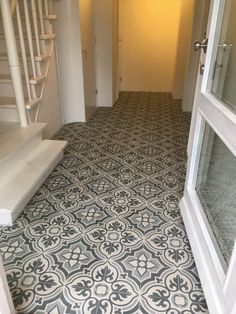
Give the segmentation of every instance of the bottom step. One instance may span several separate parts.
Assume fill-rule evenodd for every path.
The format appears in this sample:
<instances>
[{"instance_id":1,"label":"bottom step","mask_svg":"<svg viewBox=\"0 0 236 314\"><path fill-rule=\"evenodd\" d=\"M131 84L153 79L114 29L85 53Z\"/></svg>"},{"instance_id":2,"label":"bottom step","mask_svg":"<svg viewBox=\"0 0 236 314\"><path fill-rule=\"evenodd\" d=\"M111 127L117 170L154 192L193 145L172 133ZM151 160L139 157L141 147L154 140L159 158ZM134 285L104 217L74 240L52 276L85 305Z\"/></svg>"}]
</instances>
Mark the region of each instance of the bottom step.
<instances>
[{"instance_id":1,"label":"bottom step","mask_svg":"<svg viewBox=\"0 0 236 314\"><path fill-rule=\"evenodd\" d=\"M63 150L66 145L66 141L60 141L44 140L24 159L17 165L12 173L7 180L4 186L0 186L0 225L11 225L23 210L35 193L43 183L51 172L61 159L63 156Z\"/></svg>"}]
</instances>

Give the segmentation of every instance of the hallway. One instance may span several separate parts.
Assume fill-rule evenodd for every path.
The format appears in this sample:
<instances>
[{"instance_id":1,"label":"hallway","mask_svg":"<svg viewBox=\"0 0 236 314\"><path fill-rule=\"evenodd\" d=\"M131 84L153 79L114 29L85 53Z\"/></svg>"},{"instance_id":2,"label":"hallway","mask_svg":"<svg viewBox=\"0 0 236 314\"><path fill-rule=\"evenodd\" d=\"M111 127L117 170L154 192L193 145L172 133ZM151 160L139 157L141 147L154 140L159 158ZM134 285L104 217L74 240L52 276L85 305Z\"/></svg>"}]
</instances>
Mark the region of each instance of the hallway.
<instances>
[{"instance_id":1,"label":"hallway","mask_svg":"<svg viewBox=\"0 0 236 314\"><path fill-rule=\"evenodd\" d=\"M179 102L173 101L170 94L166 93L123 92L113 108L99 108L87 124L75 123L67 125L57 134L57 139L66 139L68 143L63 160L53 172L28 205L13 227L0 228L0 250L2 254L9 284L16 308L21 314L159 314L174 314L207 313L207 308L178 205L183 192L185 178L186 148L190 118L189 114L183 113Z\"/></svg>"}]
</instances>

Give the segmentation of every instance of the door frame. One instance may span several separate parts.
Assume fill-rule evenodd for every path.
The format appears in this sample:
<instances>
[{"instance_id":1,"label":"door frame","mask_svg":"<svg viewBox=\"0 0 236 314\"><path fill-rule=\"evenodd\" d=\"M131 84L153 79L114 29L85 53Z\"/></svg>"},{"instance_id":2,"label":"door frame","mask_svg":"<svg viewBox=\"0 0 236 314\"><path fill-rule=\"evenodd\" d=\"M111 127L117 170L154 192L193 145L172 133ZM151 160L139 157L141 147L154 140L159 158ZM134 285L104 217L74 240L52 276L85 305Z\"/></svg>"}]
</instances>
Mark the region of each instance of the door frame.
<instances>
[{"instance_id":1,"label":"door frame","mask_svg":"<svg viewBox=\"0 0 236 314\"><path fill-rule=\"evenodd\" d=\"M212 73L212 62L216 55L216 45L219 39L215 35L219 33L223 17L225 0L212 0L210 10L207 33L209 36L207 55L201 52L200 63L205 63L205 69L203 77L199 75L197 80L192 121L188 147L189 156L186 183L183 197L180 203L181 211L192 249L205 295L208 305L210 313L215 314L236 314L236 300L235 296L236 282L232 279L236 277L236 243L232 254L230 264L227 272L217 253L209 223L196 191L196 184L199 167L204 132L206 123L210 126L236 157L236 142L235 138L236 130L236 115L223 105L221 101L219 100L209 92L209 79Z\"/></svg>"}]
</instances>

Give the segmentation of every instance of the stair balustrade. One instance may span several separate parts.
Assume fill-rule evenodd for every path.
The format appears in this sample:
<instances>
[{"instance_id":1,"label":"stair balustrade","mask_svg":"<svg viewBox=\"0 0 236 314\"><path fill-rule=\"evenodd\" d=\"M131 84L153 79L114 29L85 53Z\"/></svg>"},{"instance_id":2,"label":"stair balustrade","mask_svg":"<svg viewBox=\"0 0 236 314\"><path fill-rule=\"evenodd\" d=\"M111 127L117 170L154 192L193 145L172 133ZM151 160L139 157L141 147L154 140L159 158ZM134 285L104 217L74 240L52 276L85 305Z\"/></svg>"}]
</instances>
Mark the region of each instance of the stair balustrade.
<instances>
[{"instance_id":1,"label":"stair balustrade","mask_svg":"<svg viewBox=\"0 0 236 314\"><path fill-rule=\"evenodd\" d=\"M0 0L0 4L2 16L2 20L8 60L12 85L14 90L15 104L18 112L20 124L23 128L31 122L32 116L29 112L32 108L36 107L34 121L37 122L41 103L45 87L46 79L49 69L51 57L53 53L55 36L52 30L51 20L55 19L56 15L50 15L52 6L52 0Z\"/></svg>"}]
</instances>

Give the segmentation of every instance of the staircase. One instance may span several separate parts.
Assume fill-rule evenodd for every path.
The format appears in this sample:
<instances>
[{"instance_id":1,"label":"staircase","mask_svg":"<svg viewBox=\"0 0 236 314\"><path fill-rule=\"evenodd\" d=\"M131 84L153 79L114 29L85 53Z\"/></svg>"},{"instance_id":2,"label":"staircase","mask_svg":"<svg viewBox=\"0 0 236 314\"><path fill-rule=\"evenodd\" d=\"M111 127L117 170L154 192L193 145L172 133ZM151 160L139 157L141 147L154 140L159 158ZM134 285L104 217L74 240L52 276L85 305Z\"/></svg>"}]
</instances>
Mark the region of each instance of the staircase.
<instances>
[{"instance_id":1,"label":"staircase","mask_svg":"<svg viewBox=\"0 0 236 314\"><path fill-rule=\"evenodd\" d=\"M12 1L8 0L11 4L11 11L13 28L14 32L21 78L22 82L25 106L28 120L36 122L38 117L38 113L40 109L40 102L42 99L54 46L55 35L53 32L53 22L58 18L49 12L49 4L52 4L52 1L33 0L17 0ZM15 59L9 68L9 54L8 47L13 45L7 41L13 35L9 33L9 29L4 29L3 11L0 23L0 48L1 46L0 56L0 120L17 121L19 120L14 88L12 80L11 69L15 64ZM33 112L35 113L32 119Z\"/></svg>"},{"instance_id":2,"label":"staircase","mask_svg":"<svg viewBox=\"0 0 236 314\"><path fill-rule=\"evenodd\" d=\"M53 52L55 35L53 31L53 23L57 18L52 12L53 0L0 0L1 9L0 30L0 225L11 225L21 212L37 190L63 156L63 152L66 142L61 141L43 140L42 135L46 124L37 122L44 91Z\"/></svg>"}]
</instances>

